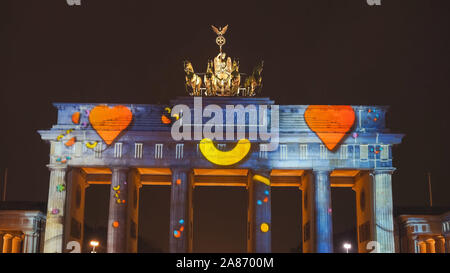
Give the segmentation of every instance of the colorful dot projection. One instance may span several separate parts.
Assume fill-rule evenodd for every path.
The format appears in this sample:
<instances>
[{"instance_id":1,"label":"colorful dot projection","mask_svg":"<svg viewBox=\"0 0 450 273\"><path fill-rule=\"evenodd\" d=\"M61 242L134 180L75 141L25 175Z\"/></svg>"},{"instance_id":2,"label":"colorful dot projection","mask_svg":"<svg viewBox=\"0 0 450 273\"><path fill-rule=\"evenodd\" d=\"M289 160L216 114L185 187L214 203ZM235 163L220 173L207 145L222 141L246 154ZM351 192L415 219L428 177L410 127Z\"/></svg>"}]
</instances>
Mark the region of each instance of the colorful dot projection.
<instances>
[{"instance_id":1,"label":"colorful dot projection","mask_svg":"<svg viewBox=\"0 0 450 273\"><path fill-rule=\"evenodd\" d=\"M61 192L65 191L65 185L64 184L60 184L56 186L56 190L59 192Z\"/></svg>"},{"instance_id":2,"label":"colorful dot projection","mask_svg":"<svg viewBox=\"0 0 450 273\"><path fill-rule=\"evenodd\" d=\"M261 231L264 232L264 233L269 231L269 225L266 223L262 223L260 226Z\"/></svg>"},{"instance_id":3,"label":"colorful dot projection","mask_svg":"<svg viewBox=\"0 0 450 273\"><path fill-rule=\"evenodd\" d=\"M177 222L181 225L179 229L175 229L173 235L174 233L174 237L176 238L180 238L182 233L184 230L184 225L183 225L185 221L183 220L185 219L181 219Z\"/></svg>"},{"instance_id":4,"label":"colorful dot projection","mask_svg":"<svg viewBox=\"0 0 450 273\"><path fill-rule=\"evenodd\" d=\"M113 187L114 193L114 197L116 201L117 204L124 204L126 201L125 200L120 198L120 185L118 185ZM125 181L124 183L126 183Z\"/></svg>"}]
</instances>

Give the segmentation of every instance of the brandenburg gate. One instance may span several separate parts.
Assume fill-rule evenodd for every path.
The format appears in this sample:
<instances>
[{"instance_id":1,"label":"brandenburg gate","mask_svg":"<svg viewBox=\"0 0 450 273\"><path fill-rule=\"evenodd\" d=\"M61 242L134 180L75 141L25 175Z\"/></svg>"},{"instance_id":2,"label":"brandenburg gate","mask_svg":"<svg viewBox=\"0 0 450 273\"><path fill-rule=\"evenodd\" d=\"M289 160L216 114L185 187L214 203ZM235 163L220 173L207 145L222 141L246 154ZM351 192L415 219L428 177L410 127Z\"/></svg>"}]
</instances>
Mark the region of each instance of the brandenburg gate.
<instances>
[{"instance_id":1,"label":"brandenburg gate","mask_svg":"<svg viewBox=\"0 0 450 273\"><path fill-rule=\"evenodd\" d=\"M271 187L296 187L302 190L302 239L304 252L333 252L333 240L331 198L331 187L351 187L356 193L358 252L369 252L368 244L376 242L378 252L395 253L392 194L392 146L400 143L403 135L391 133L385 126L387 107L380 106L340 105L278 105L270 98L257 96L261 85L262 63L256 66L251 75L239 73L239 61L233 61L222 52L226 28L215 29L221 52L208 64L206 73L194 73L191 62L185 61L186 86L191 96L174 98L168 105L136 104L54 103L58 111L57 122L51 129L38 131L43 140L50 144L50 176L44 252L64 252L70 241L83 242L84 230L85 189L92 184L110 184L110 191L107 242L107 252L137 252L139 203L140 187L148 185L167 185L171 186L169 240L170 252L192 252L194 248L192 193L197 186L223 186L246 187L248 195L247 252L271 253Z\"/></svg>"}]
</instances>

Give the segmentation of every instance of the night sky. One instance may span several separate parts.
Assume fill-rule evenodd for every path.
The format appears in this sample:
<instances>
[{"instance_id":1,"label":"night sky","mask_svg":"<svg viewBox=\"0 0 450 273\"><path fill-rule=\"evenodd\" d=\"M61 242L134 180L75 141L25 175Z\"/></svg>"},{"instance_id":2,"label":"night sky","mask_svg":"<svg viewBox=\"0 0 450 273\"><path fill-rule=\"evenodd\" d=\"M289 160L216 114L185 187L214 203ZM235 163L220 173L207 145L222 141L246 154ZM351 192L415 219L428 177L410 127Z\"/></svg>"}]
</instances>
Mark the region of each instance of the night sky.
<instances>
[{"instance_id":1,"label":"night sky","mask_svg":"<svg viewBox=\"0 0 450 273\"><path fill-rule=\"evenodd\" d=\"M82 6L68 6L65 0L26 1L22 0L1 0L0 5L0 105L2 122L0 166L2 184L5 168L8 168L7 201L47 201L49 174L47 167L49 146L41 140L36 130L50 128L56 121L57 116L51 102L142 103L166 103L172 98L185 95L182 61L187 58L192 61L195 71L204 72L208 58L214 57L218 50L210 25L222 26L229 24L224 50L230 57L240 57L240 71L249 73L259 60L264 60L262 96L270 97L280 104L317 104L390 105L387 125L393 132L406 134L402 144L394 149L394 165L397 169L393 176L394 207L428 206L427 172L431 172L434 206L450 206L448 172L449 154L449 127L450 55L449 51L450 1L408 0L382 0L382 6L368 6L366 0L256 1L183 1L81 0ZM197 251L245 251L245 192L240 189L218 188L201 188L195 193L197 229L201 235L195 239ZM167 251L168 233L168 200L159 196L168 196L169 189L159 188L154 191L150 188L142 191L140 236L146 237L147 250ZM287 252L298 246L300 219L300 192L278 188L273 194L274 250ZM353 196L351 191L333 190L333 207L336 233L346 232L354 228L354 204L344 204ZM107 210L107 189L98 188L98 199L89 187L87 220L102 219L98 215L102 209L93 203L103 199Z\"/></svg>"}]
</instances>

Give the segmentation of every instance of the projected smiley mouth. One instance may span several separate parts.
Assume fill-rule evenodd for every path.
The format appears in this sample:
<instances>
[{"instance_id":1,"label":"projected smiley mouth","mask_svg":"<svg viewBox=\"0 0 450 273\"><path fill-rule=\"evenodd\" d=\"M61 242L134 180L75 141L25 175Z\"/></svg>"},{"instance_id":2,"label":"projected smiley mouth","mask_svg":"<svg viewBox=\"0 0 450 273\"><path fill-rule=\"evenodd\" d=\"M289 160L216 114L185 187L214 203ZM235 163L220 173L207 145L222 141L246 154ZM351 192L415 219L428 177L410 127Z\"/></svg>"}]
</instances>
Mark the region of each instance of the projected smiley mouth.
<instances>
[{"instance_id":1,"label":"projected smiley mouth","mask_svg":"<svg viewBox=\"0 0 450 273\"><path fill-rule=\"evenodd\" d=\"M244 138L244 139L239 140L235 147L229 151L221 151L216 148L212 140L208 138L205 138L200 141L199 148L204 157L209 161L217 165L227 166L235 164L239 162L250 152L251 144L249 140Z\"/></svg>"}]
</instances>

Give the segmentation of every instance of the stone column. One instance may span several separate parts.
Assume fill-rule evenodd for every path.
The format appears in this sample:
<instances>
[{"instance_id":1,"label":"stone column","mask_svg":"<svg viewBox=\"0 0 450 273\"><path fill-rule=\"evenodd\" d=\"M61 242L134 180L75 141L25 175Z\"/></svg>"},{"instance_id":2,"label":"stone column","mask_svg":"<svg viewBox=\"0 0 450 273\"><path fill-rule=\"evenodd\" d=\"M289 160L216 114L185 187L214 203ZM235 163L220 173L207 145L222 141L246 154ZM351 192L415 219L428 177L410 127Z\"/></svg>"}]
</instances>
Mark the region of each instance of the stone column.
<instances>
[{"instance_id":1,"label":"stone column","mask_svg":"<svg viewBox=\"0 0 450 273\"><path fill-rule=\"evenodd\" d=\"M435 240L430 238L425 241L426 245L427 254L428 253L436 253L435 246Z\"/></svg>"},{"instance_id":2,"label":"stone column","mask_svg":"<svg viewBox=\"0 0 450 273\"><path fill-rule=\"evenodd\" d=\"M111 167L112 174L110 192L108 223L107 244L107 253L122 253L126 252L127 242L126 243L127 231L127 219L128 191L127 193L128 186L127 184L128 168L122 167Z\"/></svg>"},{"instance_id":3,"label":"stone column","mask_svg":"<svg viewBox=\"0 0 450 273\"><path fill-rule=\"evenodd\" d=\"M189 249L189 239L190 221L189 213L190 203L189 192L191 187L190 182L190 176L193 175L191 170L187 168L176 167L171 169L172 173L172 183L170 197L170 217L169 240L169 251L172 253L186 253Z\"/></svg>"},{"instance_id":4,"label":"stone column","mask_svg":"<svg viewBox=\"0 0 450 273\"><path fill-rule=\"evenodd\" d=\"M394 253L395 251L394 231L393 218L393 208L392 193L391 176L394 169L376 169L373 173L373 203L375 231L375 238L379 245L379 253Z\"/></svg>"},{"instance_id":5,"label":"stone column","mask_svg":"<svg viewBox=\"0 0 450 273\"><path fill-rule=\"evenodd\" d=\"M418 242L419 248L419 253L427 253L427 249L426 244L424 241L420 241Z\"/></svg>"},{"instance_id":6,"label":"stone column","mask_svg":"<svg viewBox=\"0 0 450 273\"><path fill-rule=\"evenodd\" d=\"M315 245L315 251L318 253L333 253L333 233L332 218L331 197L330 170L313 170L314 181L313 186L313 190L314 192L312 196L315 209L315 236L316 240Z\"/></svg>"},{"instance_id":7,"label":"stone column","mask_svg":"<svg viewBox=\"0 0 450 273\"><path fill-rule=\"evenodd\" d=\"M19 236L14 236L14 238L12 240L12 253L21 253L22 251L22 238Z\"/></svg>"},{"instance_id":8,"label":"stone column","mask_svg":"<svg viewBox=\"0 0 450 273\"><path fill-rule=\"evenodd\" d=\"M445 253L445 242L446 244L444 237L440 236L439 236L435 238L436 246L435 244L436 248L436 252L439 253Z\"/></svg>"},{"instance_id":9,"label":"stone column","mask_svg":"<svg viewBox=\"0 0 450 273\"><path fill-rule=\"evenodd\" d=\"M190 182L191 170L186 168L172 168L171 202L170 205L170 218L169 241L169 249L171 253L186 253L189 249L189 231L193 227L189 226L190 220L189 212L190 204L189 192L191 187Z\"/></svg>"},{"instance_id":10,"label":"stone column","mask_svg":"<svg viewBox=\"0 0 450 273\"><path fill-rule=\"evenodd\" d=\"M5 234L3 237L3 253L11 253L12 247L12 240L13 236L10 234Z\"/></svg>"},{"instance_id":11,"label":"stone column","mask_svg":"<svg viewBox=\"0 0 450 273\"><path fill-rule=\"evenodd\" d=\"M249 180L249 199L248 222L249 230L248 251L255 253L271 253L271 198L270 175L270 170L253 170L248 174L252 177Z\"/></svg>"},{"instance_id":12,"label":"stone column","mask_svg":"<svg viewBox=\"0 0 450 273\"><path fill-rule=\"evenodd\" d=\"M25 232L24 235L25 235L23 243L24 243L23 249L23 253L36 253L39 251L37 250L38 244L37 239L38 239L37 235L33 232Z\"/></svg>"},{"instance_id":13,"label":"stone column","mask_svg":"<svg viewBox=\"0 0 450 273\"><path fill-rule=\"evenodd\" d=\"M63 241L64 219L66 195L66 184L65 179L66 169L66 165L48 165L50 172L50 178L48 198L46 223L44 247L44 253L62 253L63 249Z\"/></svg>"}]
</instances>

